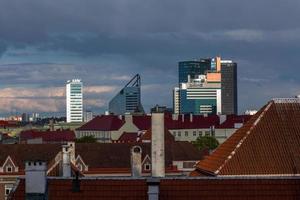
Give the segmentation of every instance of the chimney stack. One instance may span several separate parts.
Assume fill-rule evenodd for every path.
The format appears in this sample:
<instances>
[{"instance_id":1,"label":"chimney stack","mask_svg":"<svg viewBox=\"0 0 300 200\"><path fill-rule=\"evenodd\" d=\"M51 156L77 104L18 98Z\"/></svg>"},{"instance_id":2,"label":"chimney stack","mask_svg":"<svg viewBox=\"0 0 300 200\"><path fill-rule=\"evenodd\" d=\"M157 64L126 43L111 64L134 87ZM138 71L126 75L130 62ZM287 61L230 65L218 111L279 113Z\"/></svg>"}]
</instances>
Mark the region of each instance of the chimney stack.
<instances>
[{"instance_id":1,"label":"chimney stack","mask_svg":"<svg viewBox=\"0 0 300 200\"><path fill-rule=\"evenodd\" d=\"M54 131L54 120L52 119L50 119L49 123L49 127L50 131Z\"/></svg>"},{"instance_id":2,"label":"chimney stack","mask_svg":"<svg viewBox=\"0 0 300 200\"><path fill-rule=\"evenodd\" d=\"M141 177L142 173L142 150L140 146L134 146L133 148L132 146L131 153L131 169L132 177Z\"/></svg>"},{"instance_id":3,"label":"chimney stack","mask_svg":"<svg viewBox=\"0 0 300 200\"><path fill-rule=\"evenodd\" d=\"M193 113L190 113L190 121L192 124L193 120Z\"/></svg>"},{"instance_id":4,"label":"chimney stack","mask_svg":"<svg viewBox=\"0 0 300 200\"><path fill-rule=\"evenodd\" d=\"M44 199L46 195L46 190L47 180L46 175L47 171L47 167L46 162L38 161L26 161L25 166L25 187L26 199Z\"/></svg>"},{"instance_id":5,"label":"chimney stack","mask_svg":"<svg viewBox=\"0 0 300 200\"><path fill-rule=\"evenodd\" d=\"M71 155L70 157L71 152L70 151L70 147L67 145L63 145L62 150L62 173L63 177L71 177Z\"/></svg>"},{"instance_id":6,"label":"chimney stack","mask_svg":"<svg viewBox=\"0 0 300 200\"><path fill-rule=\"evenodd\" d=\"M164 123L164 113L152 113L152 127L151 146L151 150L152 158L151 156L152 164L152 177L164 177L165 175L165 144L164 146L165 141L164 136L165 132Z\"/></svg>"}]
</instances>

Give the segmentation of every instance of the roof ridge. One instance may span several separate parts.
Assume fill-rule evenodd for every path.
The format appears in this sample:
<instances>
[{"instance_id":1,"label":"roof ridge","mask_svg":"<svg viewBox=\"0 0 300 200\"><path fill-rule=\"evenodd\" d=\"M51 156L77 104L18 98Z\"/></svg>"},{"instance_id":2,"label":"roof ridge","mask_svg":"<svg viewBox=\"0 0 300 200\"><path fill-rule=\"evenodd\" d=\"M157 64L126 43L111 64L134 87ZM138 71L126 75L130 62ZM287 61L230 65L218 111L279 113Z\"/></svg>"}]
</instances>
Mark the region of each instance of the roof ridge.
<instances>
[{"instance_id":1,"label":"roof ridge","mask_svg":"<svg viewBox=\"0 0 300 200\"><path fill-rule=\"evenodd\" d=\"M269 109L274 102L275 101L270 101L266 108L264 110L258 117L248 131L247 131L245 135L239 142L234 149L225 160L221 166L214 172L214 174L218 174L229 160L231 160L233 156L234 156L236 152L241 146L247 138L251 133L252 131L261 120L265 114Z\"/></svg>"}]
</instances>

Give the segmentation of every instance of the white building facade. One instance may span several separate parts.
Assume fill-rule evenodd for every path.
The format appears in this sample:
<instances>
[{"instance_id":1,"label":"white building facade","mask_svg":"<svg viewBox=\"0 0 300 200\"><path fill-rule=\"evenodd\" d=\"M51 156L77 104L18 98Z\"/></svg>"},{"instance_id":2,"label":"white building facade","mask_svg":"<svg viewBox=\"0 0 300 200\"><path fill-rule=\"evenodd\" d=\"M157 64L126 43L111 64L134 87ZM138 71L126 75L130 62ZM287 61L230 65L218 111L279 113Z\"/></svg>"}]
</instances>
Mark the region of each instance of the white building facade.
<instances>
[{"instance_id":1,"label":"white building facade","mask_svg":"<svg viewBox=\"0 0 300 200\"><path fill-rule=\"evenodd\" d=\"M67 121L68 123L75 122L82 122L83 120L83 85L80 79L72 79L74 80L69 80L66 85L66 115Z\"/></svg>"}]
</instances>

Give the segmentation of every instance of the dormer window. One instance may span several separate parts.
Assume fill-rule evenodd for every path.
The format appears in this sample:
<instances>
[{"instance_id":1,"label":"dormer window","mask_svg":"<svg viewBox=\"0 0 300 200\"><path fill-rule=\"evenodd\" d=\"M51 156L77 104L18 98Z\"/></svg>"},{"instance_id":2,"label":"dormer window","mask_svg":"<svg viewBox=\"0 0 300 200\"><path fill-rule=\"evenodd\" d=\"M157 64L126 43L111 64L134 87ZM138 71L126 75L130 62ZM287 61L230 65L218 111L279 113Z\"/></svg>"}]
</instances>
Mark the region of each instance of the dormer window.
<instances>
[{"instance_id":1,"label":"dormer window","mask_svg":"<svg viewBox=\"0 0 300 200\"><path fill-rule=\"evenodd\" d=\"M144 170L146 171L150 171L151 169L151 164L150 163L146 163L144 166Z\"/></svg>"},{"instance_id":2,"label":"dormer window","mask_svg":"<svg viewBox=\"0 0 300 200\"><path fill-rule=\"evenodd\" d=\"M10 173L13 172L12 166L8 165L7 167L6 165L6 172Z\"/></svg>"}]
</instances>

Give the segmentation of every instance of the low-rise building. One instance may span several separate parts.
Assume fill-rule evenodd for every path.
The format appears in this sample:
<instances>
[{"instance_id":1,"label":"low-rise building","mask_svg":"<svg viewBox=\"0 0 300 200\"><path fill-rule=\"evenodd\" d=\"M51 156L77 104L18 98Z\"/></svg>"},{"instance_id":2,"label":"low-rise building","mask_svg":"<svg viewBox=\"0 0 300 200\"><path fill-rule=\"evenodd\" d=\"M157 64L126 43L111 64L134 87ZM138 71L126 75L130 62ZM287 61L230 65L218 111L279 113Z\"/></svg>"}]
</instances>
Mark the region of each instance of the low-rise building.
<instances>
[{"instance_id":1,"label":"low-rise building","mask_svg":"<svg viewBox=\"0 0 300 200\"><path fill-rule=\"evenodd\" d=\"M219 142L222 143L234 133L240 127L252 117L248 115L215 115L205 116L197 115L176 115L165 114L165 126L175 138L176 141L195 141L199 136L210 135L214 135ZM92 135L96 137L99 142L111 142L118 141L124 132L128 133L134 133L135 136L148 130L151 128L151 115L127 115L123 116L107 115L101 115L103 116L98 116L92 120L76 130L76 137L79 138L85 136Z\"/></svg>"}]
</instances>

